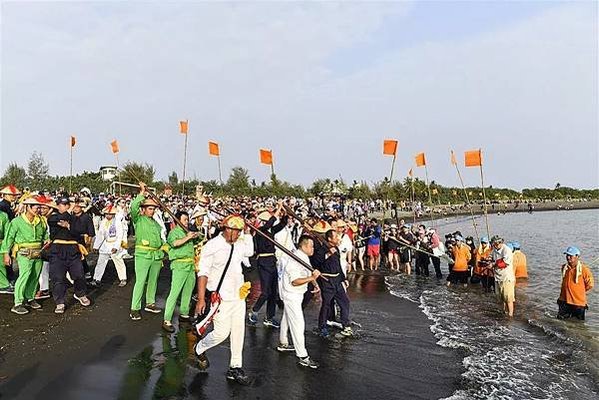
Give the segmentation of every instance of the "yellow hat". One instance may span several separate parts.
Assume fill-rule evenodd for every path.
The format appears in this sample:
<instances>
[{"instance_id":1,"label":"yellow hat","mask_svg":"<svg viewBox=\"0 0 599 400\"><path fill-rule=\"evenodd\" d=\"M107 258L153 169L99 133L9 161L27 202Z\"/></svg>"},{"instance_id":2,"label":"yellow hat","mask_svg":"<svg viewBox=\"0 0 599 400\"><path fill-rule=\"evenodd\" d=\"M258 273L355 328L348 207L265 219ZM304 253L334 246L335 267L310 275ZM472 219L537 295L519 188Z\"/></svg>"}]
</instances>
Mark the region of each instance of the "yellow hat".
<instances>
[{"instance_id":1,"label":"yellow hat","mask_svg":"<svg viewBox=\"0 0 599 400\"><path fill-rule=\"evenodd\" d=\"M15 195L19 195L22 193L13 185L7 185L0 190L0 194Z\"/></svg>"},{"instance_id":2,"label":"yellow hat","mask_svg":"<svg viewBox=\"0 0 599 400\"><path fill-rule=\"evenodd\" d=\"M31 196L22 201L22 204L27 205L46 205L38 199L37 196Z\"/></svg>"},{"instance_id":3,"label":"yellow hat","mask_svg":"<svg viewBox=\"0 0 599 400\"><path fill-rule=\"evenodd\" d=\"M346 227L347 225L347 224L344 220L340 219L339 219L335 222L337 222L337 226L338 228L341 227Z\"/></svg>"},{"instance_id":4,"label":"yellow hat","mask_svg":"<svg viewBox=\"0 0 599 400\"><path fill-rule=\"evenodd\" d=\"M224 228L226 228L238 230L243 230L245 226L245 222L244 222L243 218L238 215L230 215L224 219L222 224Z\"/></svg>"},{"instance_id":5,"label":"yellow hat","mask_svg":"<svg viewBox=\"0 0 599 400\"><path fill-rule=\"evenodd\" d=\"M115 206L110 204L106 206L102 211L103 214L116 214L117 210Z\"/></svg>"},{"instance_id":6,"label":"yellow hat","mask_svg":"<svg viewBox=\"0 0 599 400\"><path fill-rule=\"evenodd\" d=\"M313 232L321 233L323 234L332 229L331 225L327 222L322 220L318 222L312 227Z\"/></svg>"}]
</instances>

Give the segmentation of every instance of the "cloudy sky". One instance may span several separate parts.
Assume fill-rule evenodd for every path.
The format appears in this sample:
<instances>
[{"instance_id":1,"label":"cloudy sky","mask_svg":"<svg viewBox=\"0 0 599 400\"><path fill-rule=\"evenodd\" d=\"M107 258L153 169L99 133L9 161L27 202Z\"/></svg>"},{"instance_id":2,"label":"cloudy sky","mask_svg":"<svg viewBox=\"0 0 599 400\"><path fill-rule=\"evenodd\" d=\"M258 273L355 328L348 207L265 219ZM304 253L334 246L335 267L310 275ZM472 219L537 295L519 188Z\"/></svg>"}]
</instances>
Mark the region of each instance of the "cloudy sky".
<instances>
[{"instance_id":1,"label":"cloudy sky","mask_svg":"<svg viewBox=\"0 0 599 400\"><path fill-rule=\"evenodd\" d=\"M218 177L216 160L207 155L207 140L215 140L221 144L223 175L236 165L245 166L258 182L268 178L269 168L258 163L258 148L273 148L276 173L283 179L305 184L322 177L376 181L389 174L391 158L381 155L383 138L399 139L396 177L405 177L418 151L427 153L429 177L443 184L458 185L457 175L449 162L449 148L461 155L464 150L483 147L486 183L517 188L536 186L553 187L556 182L574 187L598 187L598 8L596 2L491 2L237 3L45 2L1 1L1 135L0 172L12 161L24 165L34 149L42 152L50 164L52 174L69 174L69 135L77 136L74 160L75 172L115 163L108 143L115 138L121 145L120 161L135 160L154 164L160 178L182 170L183 136L178 133L178 120L189 119L188 176L209 179ZM467 184L478 183L477 169L462 170Z\"/></svg>"}]
</instances>

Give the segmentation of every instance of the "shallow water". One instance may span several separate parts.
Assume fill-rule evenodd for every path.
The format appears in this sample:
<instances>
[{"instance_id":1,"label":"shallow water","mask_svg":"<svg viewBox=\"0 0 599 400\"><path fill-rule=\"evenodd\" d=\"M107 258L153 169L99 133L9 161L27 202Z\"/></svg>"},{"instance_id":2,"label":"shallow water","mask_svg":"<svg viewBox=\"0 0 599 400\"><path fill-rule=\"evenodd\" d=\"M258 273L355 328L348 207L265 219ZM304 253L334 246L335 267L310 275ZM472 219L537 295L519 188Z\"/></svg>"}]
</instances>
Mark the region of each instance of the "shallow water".
<instances>
[{"instance_id":1,"label":"shallow water","mask_svg":"<svg viewBox=\"0 0 599 400\"><path fill-rule=\"evenodd\" d=\"M516 316L510 322L504 317L493 295L484 293L477 288L447 288L434 279L396 275L386 279L391 293L417 303L432 322L431 330L441 346L462 349L465 353L462 387L451 398L500 399L522 398L541 399L596 399L599 395L599 312L599 297L596 288L588 294L589 309L586 322L562 321L555 318L561 281L560 266L565 260L562 253L567 246L575 245L581 249L583 261L589 262L599 256L599 213L595 210L582 211L538 212L531 214L489 215L491 234L501 234L507 241L518 240L528 259L529 281L518 283L516 293ZM475 234L471 222L461 217L455 222L449 219L437 223L442 234L459 230L466 236ZM479 234L487 234L483 218L477 218ZM599 277L597 265L592 265L595 278ZM448 267L442 266L445 275Z\"/></svg>"}]
</instances>

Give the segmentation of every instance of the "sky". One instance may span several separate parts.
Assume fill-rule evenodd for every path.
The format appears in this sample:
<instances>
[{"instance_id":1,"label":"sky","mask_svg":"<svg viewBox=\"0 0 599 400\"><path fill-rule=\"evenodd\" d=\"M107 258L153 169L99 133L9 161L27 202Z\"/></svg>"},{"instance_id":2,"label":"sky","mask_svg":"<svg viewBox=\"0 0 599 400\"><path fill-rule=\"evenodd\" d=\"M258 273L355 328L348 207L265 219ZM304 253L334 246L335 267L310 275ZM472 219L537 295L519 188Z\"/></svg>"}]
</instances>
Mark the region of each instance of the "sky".
<instances>
[{"instance_id":1,"label":"sky","mask_svg":"<svg viewBox=\"0 0 599 400\"><path fill-rule=\"evenodd\" d=\"M208 155L208 140L219 142L224 180L233 166L243 166L258 183L269 178L270 168L259 163L259 148L273 149L275 171L280 179L307 185L319 177L372 183L389 175L393 158L381 155L383 139L399 140L394 179L403 179L413 165L415 153L426 152L428 178L444 185L460 185L455 169L450 163L449 150L457 152L466 186L481 184L479 169L463 167L463 151L482 147L486 185L511 188L569 186L584 188L599 188L598 2L450 2L174 2L0 2L0 174L12 161L25 166L33 150L42 152L53 174L68 175L70 134L78 138L73 154L74 173L116 163L108 143L116 138L120 145L119 163L134 161L151 163L163 180L173 171L182 175L184 136L179 133L178 120L189 119L187 177L206 180L218 178L217 159ZM424 168L414 168L416 176L424 178Z\"/></svg>"}]
</instances>

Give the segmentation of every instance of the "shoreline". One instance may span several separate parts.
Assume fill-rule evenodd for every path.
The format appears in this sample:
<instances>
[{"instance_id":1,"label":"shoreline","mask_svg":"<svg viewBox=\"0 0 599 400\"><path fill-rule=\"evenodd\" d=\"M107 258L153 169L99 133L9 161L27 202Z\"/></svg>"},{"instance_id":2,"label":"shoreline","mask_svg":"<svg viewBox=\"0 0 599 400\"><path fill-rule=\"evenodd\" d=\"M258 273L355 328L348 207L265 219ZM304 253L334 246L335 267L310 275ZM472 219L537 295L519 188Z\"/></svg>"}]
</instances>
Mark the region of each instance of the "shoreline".
<instances>
[{"instance_id":1,"label":"shoreline","mask_svg":"<svg viewBox=\"0 0 599 400\"><path fill-rule=\"evenodd\" d=\"M599 209L599 200L593 200L591 201L570 202L564 201L533 203L534 208L532 212L563 211L571 211L580 210ZM434 210L433 219L436 221L454 217L467 217L471 216L470 209L461 207L456 210L450 210L448 205L434 205ZM529 213L527 202L521 202L518 208L514 208L514 204L503 204L495 205L495 208L488 207L487 211L487 215L491 215L517 213ZM432 217L428 213L415 218L412 212L400 211L398 217L409 223L414 223L430 221ZM370 214L370 216L379 219L383 219L391 223L395 223L394 213L390 210L383 212L378 211ZM473 213L476 218L484 217L484 211L482 205L473 204Z\"/></svg>"},{"instance_id":2,"label":"shoreline","mask_svg":"<svg viewBox=\"0 0 599 400\"><path fill-rule=\"evenodd\" d=\"M8 315L2 322L1 329L5 342L0 353L0 398L32 398L50 393L64 399L87 398L228 398L232 396L239 398L314 398L318 396L335 399L354 397L420 398L427 399L449 397L457 390L463 370L462 358L456 351L438 346L430 328L430 322L418 305L391 295L386 287L384 274L365 273L351 276L352 319L360 324L356 338L324 340L313 333L320 304L312 303L306 310L306 345L311 356L322 365L315 371L299 368L293 354L281 354L276 351L279 332L262 326L246 327L244 354L244 367L255 380L249 388L228 384L224 378L229 358L227 341L209 352L211 366L208 373L200 373L194 365L195 357L190 354L195 337L183 329L172 335L161 332L162 315L143 314L143 321L131 322L127 316L133 279L123 288L108 284L90 294L94 304L87 310L71 302L63 316L53 314L53 300L45 299L43 310L17 317L8 311L12 296L0 296L0 306ZM163 269L160 276L157 296L162 306L169 289L170 272ZM108 268L105 280L116 279L113 268ZM128 272L132 274L132 263L128 262Z\"/></svg>"}]
</instances>

